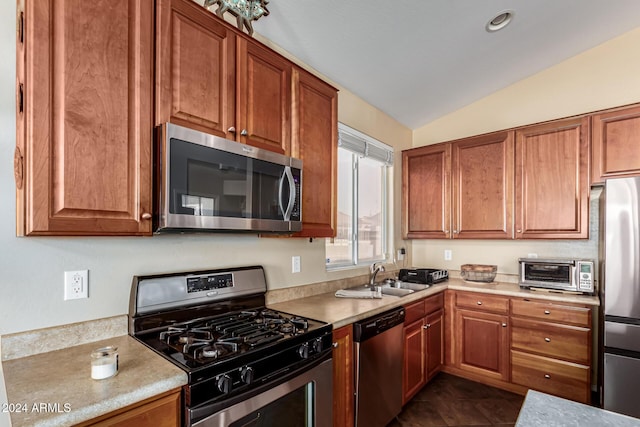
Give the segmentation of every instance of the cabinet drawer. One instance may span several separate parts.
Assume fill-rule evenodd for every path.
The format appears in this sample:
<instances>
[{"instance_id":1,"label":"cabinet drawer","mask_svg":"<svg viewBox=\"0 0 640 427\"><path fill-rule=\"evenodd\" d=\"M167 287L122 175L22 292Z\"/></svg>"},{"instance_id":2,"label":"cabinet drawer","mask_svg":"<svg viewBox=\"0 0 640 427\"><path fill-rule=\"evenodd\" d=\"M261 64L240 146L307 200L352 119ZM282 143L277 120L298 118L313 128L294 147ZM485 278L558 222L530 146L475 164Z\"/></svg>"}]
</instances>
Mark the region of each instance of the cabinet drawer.
<instances>
[{"instance_id":1,"label":"cabinet drawer","mask_svg":"<svg viewBox=\"0 0 640 427\"><path fill-rule=\"evenodd\" d=\"M514 318L511 322L511 348L541 354L547 356L590 365L590 344L591 336L590 329L572 326L552 324L534 321L530 321Z\"/></svg>"},{"instance_id":2,"label":"cabinet drawer","mask_svg":"<svg viewBox=\"0 0 640 427\"><path fill-rule=\"evenodd\" d=\"M404 325L408 325L419 319L423 318L427 315L443 308L444 306L444 293L442 292L437 294L423 299L405 306L405 318Z\"/></svg>"},{"instance_id":3,"label":"cabinet drawer","mask_svg":"<svg viewBox=\"0 0 640 427\"><path fill-rule=\"evenodd\" d=\"M540 356L524 354L516 351L511 351L511 358L512 367L511 378L513 383L518 384L547 393L584 403L590 403L590 367Z\"/></svg>"},{"instance_id":4,"label":"cabinet drawer","mask_svg":"<svg viewBox=\"0 0 640 427\"><path fill-rule=\"evenodd\" d=\"M441 292L437 294L426 298L425 297L424 304L424 308L425 314L429 314L434 312L444 307L444 294L445 293Z\"/></svg>"},{"instance_id":5,"label":"cabinet drawer","mask_svg":"<svg viewBox=\"0 0 640 427\"><path fill-rule=\"evenodd\" d=\"M405 318L404 325L408 325L419 319L422 319L425 315L425 306L424 299L416 302L409 305L405 306Z\"/></svg>"},{"instance_id":6,"label":"cabinet drawer","mask_svg":"<svg viewBox=\"0 0 640 427\"><path fill-rule=\"evenodd\" d=\"M511 314L514 316L520 316L536 318L548 321L567 323L588 327L591 325L591 309L584 306L576 306L546 301L523 299L511 299Z\"/></svg>"},{"instance_id":7,"label":"cabinet drawer","mask_svg":"<svg viewBox=\"0 0 640 427\"><path fill-rule=\"evenodd\" d=\"M474 292L456 292L456 306L465 308L501 313L508 313L509 309L509 299L504 297Z\"/></svg>"}]
</instances>

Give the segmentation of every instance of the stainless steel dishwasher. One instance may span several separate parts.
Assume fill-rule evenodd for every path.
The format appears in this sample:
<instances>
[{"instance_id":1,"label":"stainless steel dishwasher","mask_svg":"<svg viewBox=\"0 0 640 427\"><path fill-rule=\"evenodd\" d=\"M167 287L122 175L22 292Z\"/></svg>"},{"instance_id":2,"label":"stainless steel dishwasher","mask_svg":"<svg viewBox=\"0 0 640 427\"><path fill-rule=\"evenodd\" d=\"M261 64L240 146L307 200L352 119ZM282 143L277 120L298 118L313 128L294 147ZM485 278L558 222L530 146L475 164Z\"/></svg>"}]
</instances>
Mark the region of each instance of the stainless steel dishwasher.
<instances>
[{"instance_id":1,"label":"stainless steel dishwasher","mask_svg":"<svg viewBox=\"0 0 640 427\"><path fill-rule=\"evenodd\" d=\"M356 427L368 427L385 426L402 411L402 380L403 346L402 326L405 316L404 308L400 307L380 314L354 324L356 392L355 423Z\"/></svg>"}]
</instances>

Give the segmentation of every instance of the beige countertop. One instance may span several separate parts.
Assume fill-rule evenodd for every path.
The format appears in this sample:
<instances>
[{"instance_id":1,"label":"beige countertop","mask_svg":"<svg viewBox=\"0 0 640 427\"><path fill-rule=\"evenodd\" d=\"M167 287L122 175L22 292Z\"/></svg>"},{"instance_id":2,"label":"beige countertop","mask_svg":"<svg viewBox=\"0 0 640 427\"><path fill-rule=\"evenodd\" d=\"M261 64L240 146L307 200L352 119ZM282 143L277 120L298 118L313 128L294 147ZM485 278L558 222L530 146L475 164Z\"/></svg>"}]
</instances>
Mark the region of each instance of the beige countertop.
<instances>
[{"instance_id":1,"label":"beige countertop","mask_svg":"<svg viewBox=\"0 0 640 427\"><path fill-rule=\"evenodd\" d=\"M270 308L303 316L333 324L334 329L338 328L369 317L395 307L401 306L448 289L463 291L479 292L516 297L533 298L561 302L580 303L595 306L599 306L599 298L595 296L578 295L563 293L521 289L517 284L500 282L486 283L472 283L456 278L452 278L445 282L437 284L425 290L415 292L409 295L401 297L383 295L382 299L372 299L338 298L331 292L293 300L270 304Z\"/></svg>"},{"instance_id":2,"label":"beige countertop","mask_svg":"<svg viewBox=\"0 0 640 427\"><path fill-rule=\"evenodd\" d=\"M104 340L20 358L2 361L8 408L13 427L30 426L50 426L71 425L97 417L187 384L187 376L185 372L128 335L124 335ZM119 370L116 376L102 380L92 380L91 375L90 354L95 349L106 346L118 346L119 360Z\"/></svg>"}]
</instances>

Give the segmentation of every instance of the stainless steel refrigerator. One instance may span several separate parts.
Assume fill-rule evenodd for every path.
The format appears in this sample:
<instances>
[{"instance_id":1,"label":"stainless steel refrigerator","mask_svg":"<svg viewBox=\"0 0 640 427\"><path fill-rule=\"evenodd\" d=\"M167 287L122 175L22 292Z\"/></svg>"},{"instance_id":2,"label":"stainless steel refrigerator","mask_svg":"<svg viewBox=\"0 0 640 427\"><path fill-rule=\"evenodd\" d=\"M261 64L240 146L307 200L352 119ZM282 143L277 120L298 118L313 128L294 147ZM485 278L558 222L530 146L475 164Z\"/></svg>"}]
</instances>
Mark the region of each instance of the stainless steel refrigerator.
<instances>
[{"instance_id":1,"label":"stainless steel refrigerator","mask_svg":"<svg viewBox=\"0 0 640 427\"><path fill-rule=\"evenodd\" d=\"M602 363L602 390L603 408L640 418L640 178L607 179L601 212L603 229L600 244L602 282L600 288L604 319L601 357Z\"/></svg>"}]
</instances>

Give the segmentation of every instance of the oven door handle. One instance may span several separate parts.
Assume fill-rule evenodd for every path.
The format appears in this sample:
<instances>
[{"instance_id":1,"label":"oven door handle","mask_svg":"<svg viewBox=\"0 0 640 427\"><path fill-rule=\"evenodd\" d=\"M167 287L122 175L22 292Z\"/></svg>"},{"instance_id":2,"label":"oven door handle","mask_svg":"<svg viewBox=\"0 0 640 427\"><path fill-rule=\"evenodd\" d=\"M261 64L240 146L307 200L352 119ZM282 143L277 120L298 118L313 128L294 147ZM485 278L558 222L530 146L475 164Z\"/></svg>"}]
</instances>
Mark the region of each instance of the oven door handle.
<instances>
[{"instance_id":1,"label":"oven door handle","mask_svg":"<svg viewBox=\"0 0 640 427\"><path fill-rule=\"evenodd\" d=\"M279 207L285 221L289 221L295 204L295 196L296 198L295 189L295 184L292 172L290 166L285 166L284 171L280 180L279 189L278 199ZM287 207L285 211L282 201L283 188L284 184L285 178L287 179L289 187L289 197L287 203Z\"/></svg>"}]
</instances>

